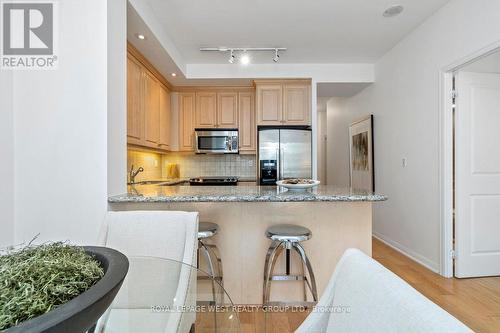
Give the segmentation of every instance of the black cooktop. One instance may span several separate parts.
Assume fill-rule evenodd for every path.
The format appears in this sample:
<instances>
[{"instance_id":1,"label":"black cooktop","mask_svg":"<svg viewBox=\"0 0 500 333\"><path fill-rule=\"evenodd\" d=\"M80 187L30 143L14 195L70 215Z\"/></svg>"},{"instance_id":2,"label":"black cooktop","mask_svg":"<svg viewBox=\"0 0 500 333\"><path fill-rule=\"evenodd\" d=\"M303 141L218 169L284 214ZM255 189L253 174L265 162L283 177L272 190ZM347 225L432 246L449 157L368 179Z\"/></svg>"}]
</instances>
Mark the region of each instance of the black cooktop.
<instances>
[{"instance_id":1,"label":"black cooktop","mask_svg":"<svg viewBox=\"0 0 500 333\"><path fill-rule=\"evenodd\" d=\"M232 186L237 185L238 181L238 177L197 177L195 178L191 178L189 181L190 185L195 186Z\"/></svg>"}]
</instances>

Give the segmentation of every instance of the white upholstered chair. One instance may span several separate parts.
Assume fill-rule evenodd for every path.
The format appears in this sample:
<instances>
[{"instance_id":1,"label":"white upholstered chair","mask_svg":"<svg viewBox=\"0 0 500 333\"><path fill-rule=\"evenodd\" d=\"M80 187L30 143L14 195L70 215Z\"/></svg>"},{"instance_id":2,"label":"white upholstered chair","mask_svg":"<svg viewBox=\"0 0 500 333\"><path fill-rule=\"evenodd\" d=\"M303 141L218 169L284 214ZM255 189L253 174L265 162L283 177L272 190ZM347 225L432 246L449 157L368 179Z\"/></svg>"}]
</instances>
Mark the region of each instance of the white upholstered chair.
<instances>
[{"instance_id":1,"label":"white upholstered chair","mask_svg":"<svg viewBox=\"0 0 500 333\"><path fill-rule=\"evenodd\" d=\"M359 250L348 249L339 262L331 279L315 310L306 319L295 333L301 333L364 332L407 332L416 333L473 332L454 317L421 294L404 281L377 262Z\"/></svg>"},{"instance_id":2,"label":"white upholstered chair","mask_svg":"<svg viewBox=\"0 0 500 333\"><path fill-rule=\"evenodd\" d=\"M151 307L169 304L175 306L196 306L196 270L190 269L190 265L196 267L196 259L198 220L198 213L167 211L124 211L122 212L109 212L107 216L99 238L100 245L116 249L125 254L129 259L130 265L129 272L112 306L103 316L97 325L96 332L110 333L121 332L157 332L162 329L164 333L176 332L184 333L189 331L196 318L195 312L166 312L156 313L152 311ZM151 266L151 257L169 259L188 264L186 265L166 265L163 270L161 265Z\"/></svg>"}]
</instances>

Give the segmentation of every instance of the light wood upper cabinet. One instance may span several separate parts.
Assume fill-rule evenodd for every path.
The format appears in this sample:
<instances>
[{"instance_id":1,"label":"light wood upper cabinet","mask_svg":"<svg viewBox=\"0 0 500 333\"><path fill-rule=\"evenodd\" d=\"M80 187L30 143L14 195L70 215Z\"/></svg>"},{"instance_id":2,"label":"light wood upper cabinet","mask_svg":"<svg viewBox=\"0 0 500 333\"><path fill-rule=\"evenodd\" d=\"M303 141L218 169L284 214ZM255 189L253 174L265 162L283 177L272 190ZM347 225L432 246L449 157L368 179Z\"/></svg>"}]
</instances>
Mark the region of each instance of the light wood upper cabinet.
<instances>
[{"instance_id":1,"label":"light wood upper cabinet","mask_svg":"<svg viewBox=\"0 0 500 333\"><path fill-rule=\"evenodd\" d=\"M238 110L239 112L239 139L240 151L245 152L249 152L256 151L256 131L257 133L256 125L254 101L254 94L251 92L240 92L238 100L239 100Z\"/></svg>"},{"instance_id":2,"label":"light wood upper cabinet","mask_svg":"<svg viewBox=\"0 0 500 333\"><path fill-rule=\"evenodd\" d=\"M217 94L217 122L216 127L227 128L234 128L238 127L238 93L234 92L221 92Z\"/></svg>"},{"instance_id":3,"label":"light wood upper cabinet","mask_svg":"<svg viewBox=\"0 0 500 333\"><path fill-rule=\"evenodd\" d=\"M258 125L282 125L282 116L283 110L282 105L283 93L283 89L282 84L279 83L275 84L258 84L256 89L257 99L257 109Z\"/></svg>"},{"instance_id":4,"label":"light wood upper cabinet","mask_svg":"<svg viewBox=\"0 0 500 333\"><path fill-rule=\"evenodd\" d=\"M216 127L217 121L217 94L210 92L197 92L196 95L195 125L196 128L211 128Z\"/></svg>"},{"instance_id":5,"label":"light wood upper cabinet","mask_svg":"<svg viewBox=\"0 0 500 333\"><path fill-rule=\"evenodd\" d=\"M256 81L257 125L310 125L311 113L311 85L309 80L284 80L282 81L274 81L270 82L262 81Z\"/></svg>"},{"instance_id":6,"label":"light wood upper cabinet","mask_svg":"<svg viewBox=\"0 0 500 333\"><path fill-rule=\"evenodd\" d=\"M167 88L160 84L160 90L159 113L159 121L160 133L159 142L160 148L165 149L170 149L171 119L171 102L170 93Z\"/></svg>"},{"instance_id":7,"label":"light wood upper cabinet","mask_svg":"<svg viewBox=\"0 0 500 333\"><path fill-rule=\"evenodd\" d=\"M309 84L300 84L293 83L289 84L284 84L283 93L284 91L283 100L283 122L290 125L309 125L310 123L311 106L310 93L311 88Z\"/></svg>"},{"instance_id":8,"label":"light wood upper cabinet","mask_svg":"<svg viewBox=\"0 0 500 333\"><path fill-rule=\"evenodd\" d=\"M144 125L143 112L143 101L142 97L143 89L143 82L141 66L133 59L129 57L127 63L127 139L128 143L137 144L142 144L143 140Z\"/></svg>"},{"instance_id":9,"label":"light wood upper cabinet","mask_svg":"<svg viewBox=\"0 0 500 333\"><path fill-rule=\"evenodd\" d=\"M144 78L144 97L145 131L145 135L144 137L146 144L154 147L158 145L160 140L160 126L159 122L160 112L160 85L158 81L152 75L147 72L143 72Z\"/></svg>"},{"instance_id":10,"label":"light wood upper cabinet","mask_svg":"<svg viewBox=\"0 0 500 333\"><path fill-rule=\"evenodd\" d=\"M127 144L166 151L170 149L171 143L171 100L169 84L159 72L149 63L147 59L132 46L128 44L127 51Z\"/></svg>"},{"instance_id":11,"label":"light wood upper cabinet","mask_svg":"<svg viewBox=\"0 0 500 333\"><path fill-rule=\"evenodd\" d=\"M194 139L195 117L195 93L179 93L179 151L194 151Z\"/></svg>"}]
</instances>

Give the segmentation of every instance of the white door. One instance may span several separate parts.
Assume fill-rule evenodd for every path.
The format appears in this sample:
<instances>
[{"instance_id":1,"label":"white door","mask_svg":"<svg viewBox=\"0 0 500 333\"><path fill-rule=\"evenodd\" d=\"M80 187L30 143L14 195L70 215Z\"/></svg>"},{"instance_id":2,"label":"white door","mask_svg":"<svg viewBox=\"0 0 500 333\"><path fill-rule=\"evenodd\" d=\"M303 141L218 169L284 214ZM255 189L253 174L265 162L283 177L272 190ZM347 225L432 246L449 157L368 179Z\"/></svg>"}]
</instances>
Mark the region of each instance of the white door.
<instances>
[{"instance_id":1,"label":"white door","mask_svg":"<svg viewBox=\"0 0 500 333\"><path fill-rule=\"evenodd\" d=\"M456 248L455 277L471 277L500 275L500 74L492 74L460 72L456 78L457 102L455 132L455 213L455 234Z\"/></svg>"}]
</instances>

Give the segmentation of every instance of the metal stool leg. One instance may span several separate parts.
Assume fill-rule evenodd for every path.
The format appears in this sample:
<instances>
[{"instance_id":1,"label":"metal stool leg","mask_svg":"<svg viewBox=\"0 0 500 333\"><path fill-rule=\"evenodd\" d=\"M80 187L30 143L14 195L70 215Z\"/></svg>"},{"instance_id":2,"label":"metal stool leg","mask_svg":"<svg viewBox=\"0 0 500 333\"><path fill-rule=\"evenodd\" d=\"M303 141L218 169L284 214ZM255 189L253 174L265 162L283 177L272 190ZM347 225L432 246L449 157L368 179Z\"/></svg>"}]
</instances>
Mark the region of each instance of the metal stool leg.
<instances>
[{"instance_id":1,"label":"metal stool leg","mask_svg":"<svg viewBox=\"0 0 500 333\"><path fill-rule=\"evenodd\" d=\"M221 305L224 304L224 300L223 277L223 271L222 262L218 248L216 245L208 244L204 244L205 246L208 250L210 255L213 256L215 263L216 261L215 269L216 267L213 277L216 281L218 285L217 286L217 295L219 296L220 300L219 304Z\"/></svg>"},{"instance_id":2,"label":"metal stool leg","mask_svg":"<svg viewBox=\"0 0 500 333\"><path fill-rule=\"evenodd\" d=\"M270 258L272 254L275 250L279 242L273 241L272 241L268 249L265 260L264 269L263 289L263 304L265 301L265 292L267 288L267 284L269 280L268 273L268 268L270 260Z\"/></svg>"},{"instance_id":3,"label":"metal stool leg","mask_svg":"<svg viewBox=\"0 0 500 333\"><path fill-rule=\"evenodd\" d=\"M302 257L302 254L295 244L299 244L297 243L293 243L292 246L294 250L298 255L300 259L301 263L300 262L301 268L301 276L303 283L302 285L303 289L303 298L304 302L307 302L307 289L310 288L308 285L306 273L306 265Z\"/></svg>"},{"instance_id":4,"label":"metal stool leg","mask_svg":"<svg viewBox=\"0 0 500 333\"><path fill-rule=\"evenodd\" d=\"M263 300L264 305L269 302L270 294L270 281L274 268L277 259L281 253L283 249L283 242L278 242L274 241L269 248L267 253L264 271L264 277Z\"/></svg>"},{"instance_id":5,"label":"metal stool leg","mask_svg":"<svg viewBox=\"0 0 500 333\"><path fill-rule=\"evenodd\" d=\"M199 241L199 243L207 261L209 267L208 267L210 271L209 273L211 277L212 287L212 293L214 305L218 301L216 300L215 281L214 277L215 271L211 256L209 250L205 244L203 242Z\"/></svg>"},{"instance_id":6,"label":"metal stool leg","mask_svg":"<svg viewBox=\"0 0 500 333\"><path fill-rule=\"evenodd\" d=\"M307 267L307 272L308 270L309 277L306 281L311 291L314 303L318 301L318 297L316 283L314 275L311 264L303 248L300 244L301 243L294 243L294 248L296 249L300 256L304 265Z\"/></svg>"}]
</instances>

